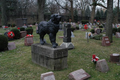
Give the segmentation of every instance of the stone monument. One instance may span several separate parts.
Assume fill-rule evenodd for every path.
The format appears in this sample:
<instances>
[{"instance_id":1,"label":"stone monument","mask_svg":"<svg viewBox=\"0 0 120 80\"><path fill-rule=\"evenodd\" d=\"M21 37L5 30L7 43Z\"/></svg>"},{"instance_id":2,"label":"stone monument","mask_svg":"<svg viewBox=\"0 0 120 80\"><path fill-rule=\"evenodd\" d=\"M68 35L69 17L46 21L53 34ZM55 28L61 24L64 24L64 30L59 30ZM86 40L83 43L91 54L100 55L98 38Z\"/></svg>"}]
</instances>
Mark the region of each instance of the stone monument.
<instances>
[{"instance_id":1,"label":"stone monument","mask_svg":"<svg viewBox=\"0 0 120 80\"><path fill-rule=\"evenodd\" d=\"M18 18L17 17L16 22L17 27L22 27L23 25L27 25L27 18Z\"/></svg>"},{"instance_id":2,"label":"stone monument","mask_svg":"<svg viewBox=\"0 0 120 80\"><path fill-rule=\"evenodd\" d=\"M63 42L60 46L64 47L68 49L73 49L74 47L74 46L71 41L71 25L68 23L67 22L64 26L64 35Z\"/></svg>"}]
</instances>

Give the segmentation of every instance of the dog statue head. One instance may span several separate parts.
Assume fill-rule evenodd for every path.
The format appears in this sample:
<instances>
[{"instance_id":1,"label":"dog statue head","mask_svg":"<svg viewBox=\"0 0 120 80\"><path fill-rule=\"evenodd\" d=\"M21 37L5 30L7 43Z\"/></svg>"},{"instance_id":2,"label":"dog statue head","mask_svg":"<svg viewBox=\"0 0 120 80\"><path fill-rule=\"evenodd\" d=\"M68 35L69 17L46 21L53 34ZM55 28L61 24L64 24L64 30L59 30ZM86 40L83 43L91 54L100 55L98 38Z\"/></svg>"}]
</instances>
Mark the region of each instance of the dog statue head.
<instances>
[{"instance_id":1,"label":"dog statue head","mask_svg":"<svg viewBox=\"0 0 120 80\"><path fill-rule=\"evenodd\" d=\"M55 24L59 24L59 23L61 20L61 16L57 14L53 14L52 16L51 14L51 21Z\"/></svg>"}]
</instances>

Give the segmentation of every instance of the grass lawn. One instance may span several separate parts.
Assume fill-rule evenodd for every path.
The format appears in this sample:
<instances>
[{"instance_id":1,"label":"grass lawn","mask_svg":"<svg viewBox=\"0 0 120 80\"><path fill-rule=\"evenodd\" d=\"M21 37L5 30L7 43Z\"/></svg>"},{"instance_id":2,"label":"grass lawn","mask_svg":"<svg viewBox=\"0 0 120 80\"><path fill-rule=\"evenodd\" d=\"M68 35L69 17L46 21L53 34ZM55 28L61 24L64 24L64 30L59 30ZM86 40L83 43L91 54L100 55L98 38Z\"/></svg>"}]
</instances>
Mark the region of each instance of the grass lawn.
<instances>
[{"instance_id":1,"label":"grass lawn","mask_svg":"<svg viewBox=\"0 0 120 80\"><path fill-rule=\"evenodd\" d=\"M56 80L68 80L68 76L70 72L77 70L82 68L83 69L89 74L91 75L91 79L90 77L89 80L120 80L120 65L109 62L110 54L115 53L116 53L120 54L120 39L113 36L113 43L111 43L111 46L106 46L108 47L101 46L102 41L100 40L89 39L89 43L87 43L87 41L85 38L85 33L86 31L77 30L73 32L75 36L72 40L73 45L74 43L75 49L69 50L68 53L68 68L65 69L60 71L53 71L55 76ZM31 46L24 46L24 38L22 38L20 39L8 42L15 42L16 46L16 49L9 51L0 52L0 80L40 80L40 75L43 73L51 71L32 62L31 55ZM91 63L92 55L95 54L101 59L106 59L107 62L110 70L106 73L104 73L100 72L95 69L95 66L92 61ZM60 30L57 34L56 40L59 45L62 44L63 40L60 38L58 37L63 35L63 32L61 31ZM34 39L34 43L39 43L39 35L35 33L37 32L35 31L36 27L34 26L33 25L34 30L33 37L34 35L33 41ZM46 35L45 38L48 43L50 43L48 35ZM0 29L0 33L4 33L6 31L1 28Z\"/></svg>"}]
</instances>

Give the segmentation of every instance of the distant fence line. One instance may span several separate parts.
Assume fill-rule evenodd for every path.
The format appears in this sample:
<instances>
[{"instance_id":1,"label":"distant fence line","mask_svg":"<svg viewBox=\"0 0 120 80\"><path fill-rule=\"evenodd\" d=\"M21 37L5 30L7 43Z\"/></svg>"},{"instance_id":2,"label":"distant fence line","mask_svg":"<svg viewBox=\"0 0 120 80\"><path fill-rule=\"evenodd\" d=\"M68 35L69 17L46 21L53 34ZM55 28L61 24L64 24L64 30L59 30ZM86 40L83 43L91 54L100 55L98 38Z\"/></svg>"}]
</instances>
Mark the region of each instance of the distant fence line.
<instances>
[{"instance_id":1,"label":"distant fence line","mask_svg":"<svg viewBox=\"0 0 120 80\"><path fill-rule=\"evenodd\" d=\"M11 15L9 16L8 17L8 24L12 24L17 22L15 22L16 20L16 18L27 18L28 25L29 24L31 24L35 22L38 22L38 15ZM74 22L77 22L83 20L90 20L90 17L74 16ZM62 16L62 20L60 21L69 21L70 18L71 20L71 16L60 15ZM44 15L44 20L48 21L49 20L51 15ZM97 17L94 19L99 20L106 20L106 18L97 18Z\"/></svg>"}]
</instances>

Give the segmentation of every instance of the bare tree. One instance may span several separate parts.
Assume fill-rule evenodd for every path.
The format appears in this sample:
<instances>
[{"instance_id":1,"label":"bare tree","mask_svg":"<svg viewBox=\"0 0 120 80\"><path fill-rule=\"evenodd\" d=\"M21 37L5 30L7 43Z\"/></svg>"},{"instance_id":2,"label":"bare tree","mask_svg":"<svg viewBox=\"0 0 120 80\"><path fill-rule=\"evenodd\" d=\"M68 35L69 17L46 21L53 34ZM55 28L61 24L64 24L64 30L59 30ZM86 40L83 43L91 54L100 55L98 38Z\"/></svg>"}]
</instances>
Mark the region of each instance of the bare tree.
<instances>
[{"instance_id":1,"label":"bare tree","mask_svg":"<svg viewBox=\"0 0 120 80\"><path fill-rule=\"evenodd\" d=\"M112 27L113 13L113 0L107 0L107 18L105 28L106 26L106 36L108 36L110 40L111 43L113 41L112 36Z\"/></svg>"},{"instance_id":2,"label":"bare tree","mask_svg":"<svg viewBox=\"0 0 120 80\"><path fill-rule=\"evenodd\" d=\"M66 0L65 3L65 5L67 1L70 3L70 10L69 8L68 10L69 7L65 7L67 6L63 7L58 1L59 0L55 0L58 5L62 7L62 8L67 10L70 11L71 15L71 20L74 21L74 17L73 12L74 14L73 5L75 0L70 0Z\"/></svg>"},{"instance_id":3,"label":"bare tree","mask_svg":"<svg viewBox=\"0 0 120 80\"><path fill-rule=\"evenodd\" d=\"M95 15L96 6L100 6L104 8L108 8L106 7L99 2L104 2L104 0L92 0L92 5L91 3L92 9L90 22L93 23Z\"/></svg>"}]
</instances>

